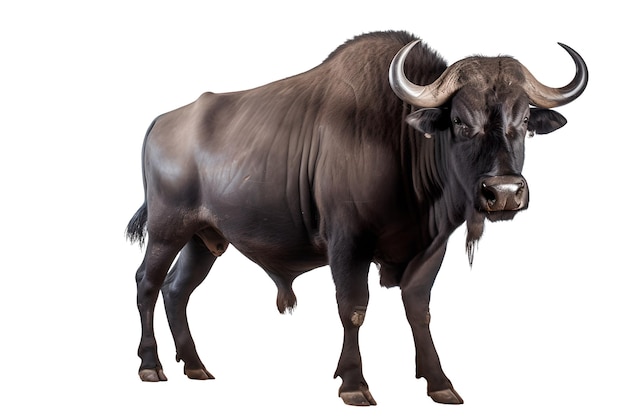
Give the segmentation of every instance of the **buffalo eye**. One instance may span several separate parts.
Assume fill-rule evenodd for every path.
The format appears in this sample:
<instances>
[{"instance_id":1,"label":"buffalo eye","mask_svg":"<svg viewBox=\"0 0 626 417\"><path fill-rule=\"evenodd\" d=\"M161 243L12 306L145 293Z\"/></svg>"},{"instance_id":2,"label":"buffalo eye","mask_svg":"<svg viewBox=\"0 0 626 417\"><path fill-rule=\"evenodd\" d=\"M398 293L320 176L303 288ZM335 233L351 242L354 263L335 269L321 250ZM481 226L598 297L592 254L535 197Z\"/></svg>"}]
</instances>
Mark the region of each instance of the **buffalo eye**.
<instances>
[{"instance_id":1,"label":"buffalo eye","mask_svg":"<svg viewBox=\"0 0 626 417\"><path fill-rule=\"evenodd\" d=\"M454 117L452 120L453 124L459 129L461 134L466 137L468 137L470 129L469 128L459 117Z\"/></svg>"},{"instance_id":2,"label":"buffalo eye","mask_svg":"<svg viewBox=\"0 0 626 417\"><path fill-rule=\"evenodd\" d=\"M523 123L523 124L527 125L529 121L529 117L527 115L525 118L524 116Z\"/></svg>"}]
</instances>

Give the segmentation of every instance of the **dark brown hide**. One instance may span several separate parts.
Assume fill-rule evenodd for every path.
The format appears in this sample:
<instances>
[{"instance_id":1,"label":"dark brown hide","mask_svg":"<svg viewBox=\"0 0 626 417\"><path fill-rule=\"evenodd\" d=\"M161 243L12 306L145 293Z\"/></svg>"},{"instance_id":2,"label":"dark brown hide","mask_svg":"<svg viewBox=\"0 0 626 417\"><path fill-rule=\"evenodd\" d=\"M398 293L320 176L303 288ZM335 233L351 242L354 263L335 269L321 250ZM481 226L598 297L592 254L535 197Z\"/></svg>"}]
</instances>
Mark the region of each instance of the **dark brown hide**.
<instances>
[{"instance_id":1,"label":"dark brown hide","mask_svg":"<svg viewBox=\"0 0 626 417\"><path fill-rule=\"evenodd\" d=\"M146 135L143 152L145 202L127 226L129 238L143 242L145 231L148 235L145 258L136 274L138 307L142 324L140 377L147 381L165 381L153 329L154 306L161 290L179 359L184 361L185 374L194 379L212 379L199 357L188 326L186 308L191 293L203 281L216 259L231 244L268 273L278 287L277 306L281 313L296 306L292 283L299 274L329 263L335 285L339 314L344 330L343 346L335 375L343 378L339 392L346 404L375 405L362 372L358 335L368 304L367 276L370 263L378 263L383 286L400 286L407 316L413 332L417 357L417 376L428 379L428 394L437 402L459 403L463 402L442 370L428 327L430 291L442 261L449 235L467 221L469 250L482 233L484 220L509 219L528 205L528 186L521 175L524 157L524 140L527 132L547 133L562 126L566 120L553 110L531 108L521 64L509 57L469 59L445 101L428 108L411 107L396 96L389 83L389 67L397 52L416 38L404 32L378 32L357 37L337 49L321 65L305 73L248 91L220 94L205 93L193 103L158 117ZM421 42L405 53L402 70L413 85L430 85L447 69L445 61Z\"/></svg>"}]
</instances>

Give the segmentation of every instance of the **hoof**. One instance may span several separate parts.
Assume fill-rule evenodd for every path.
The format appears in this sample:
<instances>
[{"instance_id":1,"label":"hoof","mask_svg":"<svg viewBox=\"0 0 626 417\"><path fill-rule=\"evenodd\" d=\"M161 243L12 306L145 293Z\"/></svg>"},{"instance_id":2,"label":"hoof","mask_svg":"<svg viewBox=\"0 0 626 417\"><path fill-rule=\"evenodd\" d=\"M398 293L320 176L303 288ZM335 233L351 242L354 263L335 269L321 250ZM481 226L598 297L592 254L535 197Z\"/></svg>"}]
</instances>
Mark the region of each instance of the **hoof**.
<instances>
[{"instance_id":1,"label":"hoof","mask_svg":"<svg viewBox=\"0 0 626 417\"><path fill-rule=\"evenodd\" d=\"M455 404L453 405L463 404L463 400L460 396L453 388L443 390L431 392L428 393L432 400L438 403L447 404Z\"/></svg>"},{"instance_id":2,"label":"hoof","mask_svg":"<svg viewBox=\"0 0 626 417\"><path fill-rule=\"evenodd\" d=\"M202 380L206 380L215 379L213 375L212 375L205 369L185 369L185 374L189 379Z\"/></svg>"},{"instance_id":3,"label":"hoof","mask_svg":"<svg viewBox=\"0 0 626 417\"><path fill-rule=\"evenodd\" d=\"M154 382L167 381L167 378L164 373L162 369L143 369L139 371L139 376L142 381L147 382Z\"/></svg>"},{"instance_id":4,"label":"hoof","mask_svg":"<svg viewBox=\"0 0 626 417\"><path fill-rule=\"evenodd\" d=\"M363 389L363 391L357 391L343 392L339 394L344 403L348 405L359 406L365 406L376 405L376 402L371 394L368 389Z\"/></svg>"}]
</instances>

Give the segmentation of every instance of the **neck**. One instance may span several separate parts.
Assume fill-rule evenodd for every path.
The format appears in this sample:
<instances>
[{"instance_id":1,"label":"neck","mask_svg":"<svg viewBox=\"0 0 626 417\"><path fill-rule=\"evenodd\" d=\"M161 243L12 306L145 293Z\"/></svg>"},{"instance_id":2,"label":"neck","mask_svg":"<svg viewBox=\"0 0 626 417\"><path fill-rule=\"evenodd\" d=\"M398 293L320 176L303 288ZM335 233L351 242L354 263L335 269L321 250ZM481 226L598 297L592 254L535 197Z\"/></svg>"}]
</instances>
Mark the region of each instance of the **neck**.
<instances>
[{"instance_id":1,"label":"neck","mask_svg":"<svg viewBox=\"0 0 626 417\"><path fill-rule=\"evenodd\" d=\"M454 179L447 150L450 140L447 130L429 138L407 126L403 142L403 150L404 172L409 173L406 177L406 194L412 196L414 213L420 213L420 217L427 216L429 226L428 235L432 238L436 238L441 235L448 235L467 220L468 228L468 239L467 244L468 254L473 253L473 242L477 241L482 233L483 219L474 218L475 209L467 204L467 196L458 183Z\"/></svg>"}]
</instances>

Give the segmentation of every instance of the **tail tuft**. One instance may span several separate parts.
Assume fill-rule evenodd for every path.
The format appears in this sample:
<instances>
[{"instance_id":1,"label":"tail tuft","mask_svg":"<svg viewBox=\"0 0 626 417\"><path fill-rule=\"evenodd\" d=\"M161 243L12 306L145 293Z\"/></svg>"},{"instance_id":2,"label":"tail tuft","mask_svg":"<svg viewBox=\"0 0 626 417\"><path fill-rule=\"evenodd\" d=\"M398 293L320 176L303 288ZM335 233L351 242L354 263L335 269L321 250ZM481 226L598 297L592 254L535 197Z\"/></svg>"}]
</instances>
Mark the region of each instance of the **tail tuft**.
<instances>
[{"instance_id":1,"label":"tail tuft","mask_svg":"<svg viewBox=\"0 0 626 417\"><path fill-rule=\"evenodd\" d=\"M140 247L144 246L146 233L147 213L148 215L147 208L145 201L144 203L137 211L131 219L128 224L126 230L126 236L128 240L132 243L139 243Z\"/></svg>"}]
</instances>

